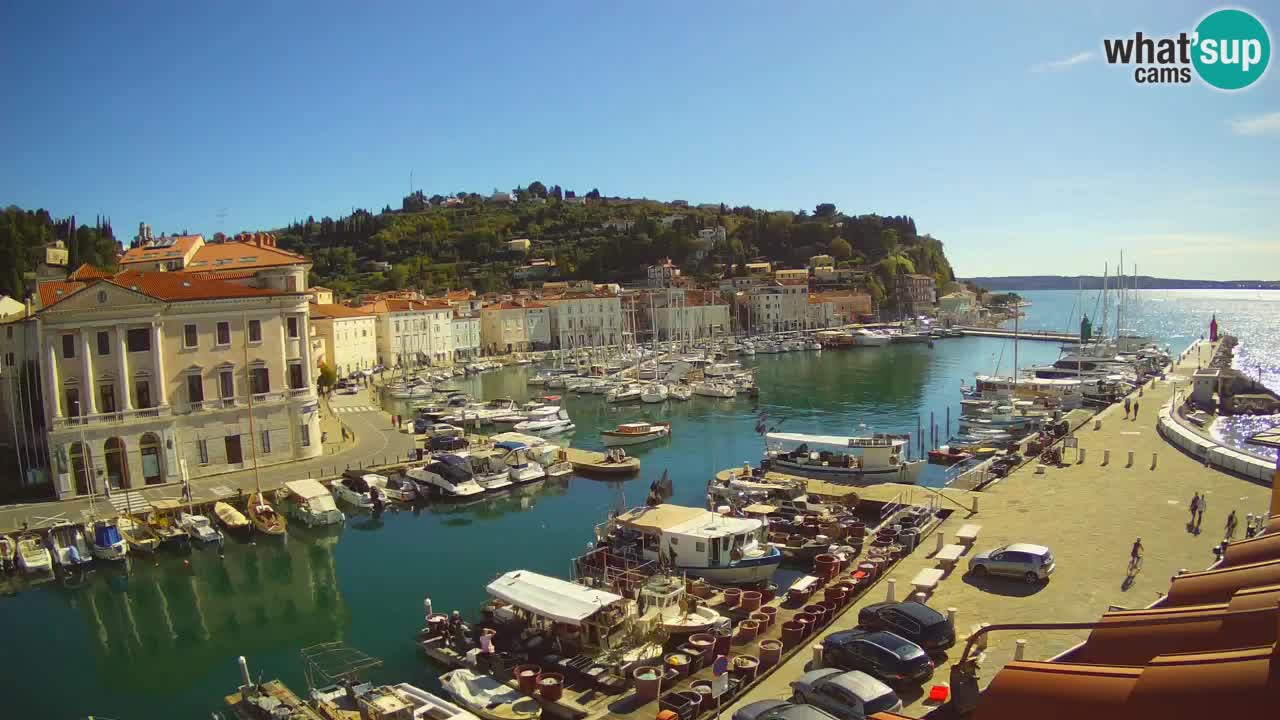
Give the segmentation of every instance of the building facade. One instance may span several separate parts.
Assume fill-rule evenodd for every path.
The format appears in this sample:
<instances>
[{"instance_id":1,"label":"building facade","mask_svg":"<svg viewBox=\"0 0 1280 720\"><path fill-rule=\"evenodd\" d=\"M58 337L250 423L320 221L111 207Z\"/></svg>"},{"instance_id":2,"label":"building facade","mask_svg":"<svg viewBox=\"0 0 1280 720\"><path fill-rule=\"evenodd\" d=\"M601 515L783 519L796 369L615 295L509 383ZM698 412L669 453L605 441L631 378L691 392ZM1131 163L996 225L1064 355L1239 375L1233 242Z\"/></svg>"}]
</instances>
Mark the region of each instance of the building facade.
<instances>
[{"instance_id":1,"label":"building facade","mask_svg":"<svg viewBox=\"0 0 1280 720\"><path fill-rule=\"evenodd\" d=\"M341 377L358 370L370 369L378 364L377 339L377 317L373 313L341 305L327 304L310 304L309 311L314 334L323 342L323 360Z\"/></svg>"},{"instance_id":2,"label":"building facade","mask_svg":"<svg viewBox=\"0 0 1280 720\"><path fill-rule=\"evenodd\" d=\"M834 324L840 325L856 323L874 315L873 299L868 293L845 291L813 293L812 296L823 302L829 302L832 306Z\"/></svg>"},{"instance_id":3,"label":"building facade","mask_svg":"<svg viewBox=\"0 0 1280 720\"><path fill-rule=\"evenodd\" d=\"M923 315L932 311L935 301L935 281L931 276L918 274L906 274L898 278L898 284L897 288L899 304L902 311L913 315Z\"/></svg>"},{"instance_id":4,"label":"building facade","mask_svg":"<svg viewBox=\"0 0 1280 720\"><path fill-rule=\"evenodd\" d=\"M772 332L801 329L805 327L809 317L807 284L798 282L792 283L776 282L749 289L747 297L749 305L749 322L753 332Z\"/></svg>"},{"instance_id":5,"label":"building facade","mask_svg":"<svg viewBox=\"0 0 1280 720\"><path fill-rule=\"evenodd\" d=\"M647 304L651 305L652 332L659 341L675 340L690 341L724 335L731 332L729 306L718 300L716 294L708 291L669 289L651 292ZM639 313L643 314L643 309L638 309Z\"/></svg>"},{"instance_id":6,"label":"building facade","mask_svg":"<svg viewBox=\"0 0 1280 720\"><path fill-rule=\"evenodd\" d=\"M471 360L479 355L481 346L481 321L478 316L466 315L455 315L451 321L452 341L454 361L459 362Z\"/></svg>"},{"instance_id":7,"label":"building facade","mask_svg":"<svg viewBox=\"0 0 1280 720\"><path fill-rule=\"evenodd\" d=\"M526 323L526 309L523 305L510 301L506 301L483 307L480 314L480 340L482 348L486 354L502 354L527 351L529 347L529 339Z\"/></svg>"},{"instance_id":8,"label":"building facade","mask_svg":"<svg viewBox=\"0 0 1280 720\"><path fill-rule=\"evenodd\" d=\"M360 309L376 315L378 362L387 367L413 367L425 365L443 365L451 363L453 358L452 347L453 334L452 321L453 311L446 302L438 300L419 301L396 298L378 299Z\"/></svg>"},{"instance_id":9,"label":"building facade","mask_svg":"<svg viewBox=\"0 0 1280 720\"><path fill-rule=\"evenodd\" d=\"M624 327L620 299L616 293L602 288L586 289L582 288L559 295L542 298L542 302L550 307L551 333L551 343L555 348L570 349L587 347L618 346L623 342Z\"/></svg>"}]
</instances>

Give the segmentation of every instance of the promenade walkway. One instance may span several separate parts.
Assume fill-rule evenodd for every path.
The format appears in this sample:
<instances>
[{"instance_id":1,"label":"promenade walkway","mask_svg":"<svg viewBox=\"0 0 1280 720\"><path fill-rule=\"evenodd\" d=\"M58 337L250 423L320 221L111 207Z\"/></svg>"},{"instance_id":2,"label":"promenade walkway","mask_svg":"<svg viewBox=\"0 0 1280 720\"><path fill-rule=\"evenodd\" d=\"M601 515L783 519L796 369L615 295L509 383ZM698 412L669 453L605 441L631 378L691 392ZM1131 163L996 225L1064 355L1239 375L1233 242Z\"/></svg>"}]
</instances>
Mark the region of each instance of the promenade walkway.
<instances>
[{"instance_id":1,"label":"promenade walkway","mask_svg":"<svg viewBox=\"0 0 1280 720\"><path fill-rule=\"evenodd\" d=\"M1164 381L1154 381L1139 399L1137 420L1125 420L1123 406L1111 406L1099 415L1100 430L1089 423L1076 431L1080 446L1087 450L1085 462L1049 468L1039 476L1033 462L979 493L949 493L965 504L978 495L978 514L956 510L939 529L950 543L961 524L978 523L983 527L976 544L938 586L927 603L938 609L957 608L957 633L963 638L976 623L1094 621L1111 606L1140 607L1153 603L1179 569L1201 570L1213 562L1212 547L1222 539L1226 516L1235 509L1242 529L1246 512L1266 512L1271 489L1209 468L1165 443L1156 430L1157 411L1196 368L1194 355ZM1012 542L1031 542L1050 546L1058 567L1048 584L1030 585L1011 579L976 580L963 575L972 554ZM1087 631L992 635L981 673L983 686L1013 657L1016 638L1027 639L1026 659L1048 659L1085 639ZM789 696L789 686L804 670L809 653L800 653L728 709L728 713L752 701ZM900 600L910 592L909 581L919 570L937 565L931 558L936 541L933 536L894 570ZM828 632L855 627L859 607L886 599L886 584L883 580L829 628ZM1199 535L1188 531L1189 502L1197 490L1208 496L1208 506ZM1130 545L1140 535L1146 548L1143 566L1134 578L1126 579ZM919 690L902 693L909 715L921 716L930 709ZM933 683L948 681L951 662L961 654L963 640L937 668ZM1135 465L1126 468L1127 450L1135 451ZM1111 463L1102 466L1103 449L1111 449ZM1159 458L1156 469L1151 469L1152 452ZM1074 463L1073 453L1068 449L1066 461Z\"/></svg>"},{"instance_id":2,"label":"promenade walkway","mask_svg":"<svg viewBox=\"0 0 1280 720\"><path fill-rule=\"evenodd\" d=\"M263 489L269 491L279 488L287 481L309 477L328 477L349 467L366 466L404 459L414 447L414 435L392 429L390 415L380 410L376 399L363 389L356 395L334 395L331 402L333 412L325 411L321 427L327 434L324 454L308 460L264 467L258 470ZM52 518L82 521L90 517L91 503L86 497L70 500L34 502L0 507L0 533L22 528L24 522L37 527L43 519ZM249 493L256 488L253 469L239 471L191 480L193 500L198 503L234 495L239 490ZM173 483L156 487L135 489L129 492L114 492L111 499L98 498L93 502L100 514L131 507L135 510L145 509L152 500L180 498L182 490L180 483ZM355 440L342 443L340 422L355 432Z\"/></svg>"}]
</instances>

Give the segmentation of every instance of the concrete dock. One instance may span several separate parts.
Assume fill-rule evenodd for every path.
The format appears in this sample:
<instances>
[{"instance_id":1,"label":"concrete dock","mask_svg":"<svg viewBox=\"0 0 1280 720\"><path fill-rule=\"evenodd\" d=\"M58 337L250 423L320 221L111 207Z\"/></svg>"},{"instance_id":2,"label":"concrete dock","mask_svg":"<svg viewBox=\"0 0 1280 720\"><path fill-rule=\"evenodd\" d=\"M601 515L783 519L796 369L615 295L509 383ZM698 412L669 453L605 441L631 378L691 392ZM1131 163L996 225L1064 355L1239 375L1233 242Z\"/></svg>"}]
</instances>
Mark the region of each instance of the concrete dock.
<instances>
[{"instance_id":1,"label":"concrete dock","mask_svg":"<svg viewBox=\"0 0 1280 720\"><path fill-rule=\"evenodd\" d=\"M1210 469L1166 443L1156 431L1157 411L1196 369L1193 353L1163 381L1157 380L1130 398L1140 404L1136 419L1125 419L1123 406L1112 406L1098 415L1099 430L1090 422L1075 432L1085 459L1076 463L1077 454L1068 448L1062 467L1049 467L1038 475L1036 462L1028 464L979 493L946 492L963 504L978 496L978 513L955 512L938 528L949 543L963 524L981 524L980 536L927 600L937 609L957 608L957 634L964 638L976 623L1091 622L1111 606L1142 607L1153 603L1179 569L1202 570L1215 560L1211 550L1223 538L1226 516L1235 509L1241 528L1246 514L1267 512L1271 488ZM1015 541L1048 545L1055 555L1057 570L1048 584L1030 585L1011 579L977 580L963 575L970 555ZM984 685L1013 658L1016 639L1026 638L1026 660L1047 659L1083 641L1087 631L992 635L979 681ZM789 684L803 672L810 658L795 656L726 711L757 700L789 696ZM933 538L894 569L900 600L909 592L908 582L918 571L936 566L931 557L936 542ZM886 599L883 582L828 628L828 632L856 626L857 608ZM1189 502L1197 490L1207 497L1208 503L1199 534L1189 531ZM920 716L929 710L926 687L901 693L909 715ZM1134 578L1126 580L1130 546L1140 536L1145 548L1143 566ZM939 665L931 684L948 681L951 661L962 651L957 645ZM1102 464L1105 451L1110 449L1110 462ZM1128 465L1128 452L1134 452L1133 466Z\"/></svg>"}]
</instances>

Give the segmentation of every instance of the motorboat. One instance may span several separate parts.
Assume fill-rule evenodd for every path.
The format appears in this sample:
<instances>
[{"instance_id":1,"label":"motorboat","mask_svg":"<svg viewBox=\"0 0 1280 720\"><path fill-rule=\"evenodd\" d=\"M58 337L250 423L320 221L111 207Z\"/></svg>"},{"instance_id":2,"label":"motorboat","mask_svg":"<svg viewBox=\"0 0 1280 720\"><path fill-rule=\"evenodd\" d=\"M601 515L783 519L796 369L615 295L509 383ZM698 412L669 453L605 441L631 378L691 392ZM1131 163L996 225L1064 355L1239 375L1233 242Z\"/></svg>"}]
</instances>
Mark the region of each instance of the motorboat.
<instances>
[{"instance_id":1,"label":"motorboat","mask_svg":"<svg viewBox=\"0 0 1280 720\"><path fill-rule=\"evenodd\" d=\"M536 720L541 715L542 706L532 698L489 675L479 673L466 668L459 668L442 675L440 679L443 689L459 706L485 720Z\"/></svg>"},{"instance_id":2,"label":"motorboat","mask_svg":"<svg viewBox=\"0 0 1280 720\"><path fill-rule=\"evenodd\" d=\"M529 419L515 425L513 429L518 432L544 436L556 435L573 430L575 426L564 409L557 406L545 406L530 413Z\"/></svg>"},{"instance_id":3,"label":"motorboat","mask_svg":"<svg viewBox=\"0 0 1280 720\"><path fill-rule=\"evenodd\" d=\"M229 533L235 535L245 535L249 533L252 527L247 517L237 509L228 503L224 502L216 502L214 506L214 513L223 528Z\"/></svg>"},{"instance_id":4,"label":"motorboat","mask_svg":"<svg viewBox=\"0 0 1280 720\"><path fill-rule=\"evenodd\" d=\"M419 497L416 485L402 475L387 476L377 475L370 484L380 490L385 498L390 501L406 504L414 503Z\"/></svg>"},{"instance_id":5,"label":"motorboat","mask_svg":"<svg viewBox=\"0 0 1280 720\"><path fill-rule=\"evenodd\" d=\"M438 456L424 467L405 470L405 476L415 484L420 496L452 500L472 498L482 495L485 491L474 479L468 462L460 456L448 454Z\"/></svg>"},{"instance_id":6,"label":"motorboat","mask_svg":"<svg viewBox=\"0 0 1280 720\"><path fill-rule=\"evenodd\" d=\"M637 508L621 514L596 527L596 545L640 561L663 561L682 574L703 578L715 584L734 585L761 583L769 580L783 559L780 551L767 542L767 524L763 519L725 516L704 509L665 504Z\"/></svg>"},{"instance_id":7,"label":"motorboat","mask_svg":"<svg viewBox=\"0 0 1280 720\"><path fill-rule=\"evenodd\" d=\"M307 527L312 527L343 523L346 517L337 506L333 494L318 481L313 479L305 479L284 483L291 501L288 506L292 515Z\"/></svg>"},{"instance_id":8,"label":"motorboat","mask_svg":"<svg viewBox=\"0 0 1280 720\"><path fill-rule=\"evenodd\" d=\"M971 453L952 446L943 445L928 452L928 459L930 463L946 465L952 465L967 461L975 456Z\"/></svg>"},{"instance_id":9,"label":"motorboat","mask_svg":"<svg viewBox=\"0 0 1280 720\"><path fill-rule=\"evenodd\" d=\"M91 549L94 559L108 561L124 561L129 553L129 546L116 524L115 520L105 519L96 521L93 526L93 544Z\"/></svg>"},{"instance_id":10,"label":"motorboat","mask_svg":"<svg viewBox=\"0 0 1280 720\"><path fill-rule=\"evenodd\" d=\"M52 572L53 568L53 560L52 555L38 534L31 532L26 532L18 538L16 544L15 559L17 567L27 574L40 574Z\"/></svg>"},{"instance_id":11,"label":"motorboat","mask_svg":"<svg viewBox=\"0 0 1280 720\"><path fill-rule=\"evenodd\" d=\"M154 500L146 522L159 539L162 546L179 544L187 542L189 538L179 524L180 502L170 499Z\"/></svg>"},{"instance_id":12,"label":"motorboat","mask_svg":"<svg viewBox=\"0 0 1280 720\"><path fill-rule=\"evenodd\" d=\"M670 436L671 423L664 423L633 422L618 425L614 430L601 432L603 444L607 447L615 447L635 445Z\"/></svg>"},{"instance_id":13,"label":"motorboat","mask_svg":"<svg viewBox=\"0 0 1280 720\"><path fill-rule=\"evenodd\" d=\"M605 398L606 402L616 404L638 401L640 400L643 392L643 386L636 384L630 384L613 387L606 395Z\"/></svg>"},{"instance_id":14,"label":"motorboat","mask_svg":"<svg viewBox=\"0 0 1280 720\"><path fill-rule=\"evenodd\" d=\"M680 578L664 574L651 576L640 589L638 600L638 624L654 629L660 626L668 636L683 637L691 634L722 630L728 632L731 622L729 618L702 603L691 602L686 590L686 583Z\"/></svg>"},{"instance_id":15,"label":"motorboat","mask_svg":"<svg viewBox=\"0 0 1280 720\"><path fill-rule=\"evenodd\" d=\"M425 690L406 683L391 685L375 685L367 682L346 681L312 689L310 693L310 704L319 714L315 717L367 720L478 720L477 716Z\"/></svg>"},{"instance_id":16,"label":"motorboat","mask_svg":"<svg viewBox=\"0 0 1280 720\"><path fill-rule=\"evenodd\" d=\"M876 331L864 328L854 330L851 334L853 347L879 347L889 344L891 339L889 335Z\"/></svg>"},{"instance_id":17,"label":"motorboat","mask_svg":"<svg viewBox=\"0 0 1280 720\"><path fill-rule=\"evenodd\" d=\"M546 477L554 479L572 474L574 469L563 449L558 446L544 443L539 445L538 444L530 445L528 452L530 458L537 462L544 470Z\"/></svg>"},{"instance_id":18,"label":"motorboat","mask_svg":"<svg viewBox=\"0 0 1280 720\"><path fill-rule=\"evenodd\" d=\"M45 539L47 547L54 563L63 568L73 568L92 562L92 549L84 533L83 527L65 520L59 520L50 525L45 531Z\"/></svg>"},{"instance_id":19,"label":"motorboat","mask_svg":"<svg viewBox=\"0 0 1280 720\"><path fill-rule=\"evenodd\" d=\"M247 514L252 525L255 530L264 534L274 536L284 535L287 529L287 519L271 506L262 493L254 493L250 497L247 507Z\"/></svg>"},{"instance_id":20,"label":"motorboat","mask_svg":"<svg viewBox=\"0 0 1280 720\"><path fill-rule=\"evenodd\" d=\"M866 483L893 482L912 484L916 482L925 460L906 460L909 438L905 436L880 434L858 437L815 435L796 433L766 433L765 440L767 449L762 467L766 470L835 482Z\"/></svg>"},{"instance_id":21,"label":"motorboat","mask_svg":"<svg viewBox=\"0 0 1280 720\"><path fill-rule=\"evenodd\" d=\"M890 338L893 343L905 344L922 343L928 343L932 341L930 334L926 331L904 331L893 335Z\"/></svg>"},{"instance_id":22,"label":"motorboat","mask_svg":"<svg viewBox=\"0 0 1280 720\"><path fill-rule=\"evenodd\" d=\"M666 385L659 383L653 383L643 387L641 394L641 400L646 403L660 403L666 401L669 396L669 390Z\"/></svg>"},{"instance_id":23,"label":"motorboat","mask_svg":"<svg viewBox=\"0 0 1280 720\"><path fill-rule=\"evenodd\" d=\"M371 473L365 473L355 470L345 472L342 477L332 483L330 487L330 491L334 499L361 510L371 510L374 506L372 491L373 484L369 480L374 477L379 478L385 483L385 478Z\"/></svg>"},{"instance_id":24,"label":"motorboat","mask_svg":"<svg viewBox=\"0 0 1280 720\"><path fill-rule=\"evenodd\" d=\"M737 362L730 362L728 363L714 363L704 368L703 372L706 377L719 377L732 375L742 368Z\"/></svg>"},{"instance_id":25,"label":"motorboat","mask_svg":"<svg viewBox=\"0 0 1280 720\"><path fill-rule=\"evenodd\" d=\"M478 451L462 456L469 464L469 468L475 481L487 492L495 492L507 489L513 485L508 466L502 456L506 452L496 449Z\"/></svg>"},{"instance_id":26,"label":"motorboat","mask_svg":"<svg viewBox=\"0 0 1280 720\"><path fill-rule=\"evenodd\" d=\"M182 512L179 516L179 524L193 542L208 543L215 542L221 539L221 533L215 529L209 519L203 515ZM328 498L328 490L323 493Z\"/></svg>"},{"instance_id":27,"label":"motorboat","mask_svg":"<svg viewBox=\"0 0 1280 720\"><path fill-rule=\"evenodd\" d=\"M682 384L673 384L668 386L668 395L670 399L682 401L687 401L691 399L693 392L690 386Z\"/></svg>"},{"instance_id":28,"label":"motorboat","mask_svg":"<svg viewBox=\"0 0 1280 720\"><path fill-rule=\"evenodd\" d=\"M527 384L533 386L539 386L547 384L548 377L542 373L536 373L528 378Z\"/></svg>"},{"instance_id":29,"label":"motorboat","mask_svg":"<svg viewBox=\"0 0 1280 720\"><path fill-rule=\"evenodd\" d=\"M693 383L692 394L708 397L730 399L735 398L737 394L737 388L730 382L714 380L705 380Z\"/></svg>"},{"instance_id":30,"label":"motorboat","mask_svg":"<svg viewBox=\"0 0 1280 720\"><path fill-rule=\"evenodd\" d=\"M815 340L811 340L806 343L806 348L811 351L819 351L819 352L823 349L822 345L819 341Z\"/></svg>"},{"instance_id":31,"label":"motorboat","mask_svg":"<svg viewBox=\"0 0 1280 720\"><path fill-rule=\"evenodd\" d=\"M129 515L122 515L117 520L117 527L129 546L129 550L132 555L141 552L149 554L154 552L158 549L160 541L158 537L143 520Z\"/></svg>"},{"instance_id":32,"label":"motorboat","mask_svg":"<svg viewBox=\"0 0 1280 720\"><path fill-rule=\"evenodd\" d=\"M542 465L533 458L534 454L529 446L523 442L509 441L500 441L495 443L495 449L504 451L503 462L507 465L509 477L512 483L519 485L536 482L545 478L546 473Z\"/></svg>"}]
</instances>

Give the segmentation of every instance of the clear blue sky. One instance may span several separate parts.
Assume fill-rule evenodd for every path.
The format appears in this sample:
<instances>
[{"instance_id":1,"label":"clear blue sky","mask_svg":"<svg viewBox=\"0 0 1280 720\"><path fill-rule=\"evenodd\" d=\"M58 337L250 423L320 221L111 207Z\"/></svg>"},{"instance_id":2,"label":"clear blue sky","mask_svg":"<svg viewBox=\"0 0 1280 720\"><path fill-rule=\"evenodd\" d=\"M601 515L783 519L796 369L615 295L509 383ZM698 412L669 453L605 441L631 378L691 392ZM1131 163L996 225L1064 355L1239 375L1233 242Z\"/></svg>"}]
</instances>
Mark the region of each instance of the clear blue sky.
<instances>
[{"instance_id":1,"label":"clear blue sky","mask_svg":"<svg viewBox=\"0 0 1280 720\"><path fill-rule=\"evenodd\" d=\"M131 238L142 219L159 231L227 232L280 226L294 218L399 204L414 170L415 186L429 193L507 189L538 179L583 191L597 186L606 194L797 209L831 201L844 211L913 215L919 228L943 240L959 274L1096 273L1123 248L1144 273L1186 277L1280 279L1280 80L1275 69L1247 91L1228 95L1200 85L1138 86L1129 70L1100 61L1103 37L1186 31L1216 3L759 2L603 3L46 2L4 2L0 7L0 75L6 99L0 113L0 200L91 221L97 212L111 216L118 235ZM1257 5L1275 43L1280 7Z\"/></svg>"}]
</instances>

